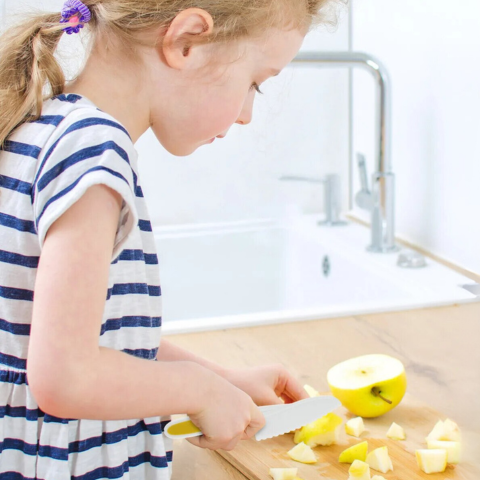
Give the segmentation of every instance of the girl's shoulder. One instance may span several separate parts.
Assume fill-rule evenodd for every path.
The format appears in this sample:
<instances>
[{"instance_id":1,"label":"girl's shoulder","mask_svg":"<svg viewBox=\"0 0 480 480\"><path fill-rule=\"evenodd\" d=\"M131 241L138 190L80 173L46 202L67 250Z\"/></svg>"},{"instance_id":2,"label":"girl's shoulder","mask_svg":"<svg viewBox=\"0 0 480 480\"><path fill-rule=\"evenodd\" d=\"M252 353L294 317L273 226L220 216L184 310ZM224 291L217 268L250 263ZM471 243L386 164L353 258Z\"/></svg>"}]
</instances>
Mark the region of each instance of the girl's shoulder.
<instances>
[{"instance_id":1,"label":"girl's shoulder","mask_svg":"<svg viewBox=\"0 0 480 480\"><path fill-rule=\"evenodd\" d=\"M80 157L91 156L96 156L106 151L112 151L129 163L133 169L137 172L137 153L131 138L126 128L111 115L99 109L95 104L85 97L75 94L62 94L45 101L40 118L35 123L40 123L46 138L40 147L41 152L38 158L40 165L46 161L52 156L64 158L75 154Z\"/></svg>"},{"instance_id":2,"label":"girl's shoulder","mask_svg":"<svg viewBox=\"0 0 480 480\"><path fill-rule=\"evenodd\" d=\"M79 130L83 130L83 133L93 134L99 136L108 132L112 135L122 136L126 137L131 141L130 135L124 126L112 116L98 108L95 104L85 97L77 94L61 94L45 101L43 107L41 117L34 122L53 126L57 133L70 133Z\"/></svg>"}]
</instances>

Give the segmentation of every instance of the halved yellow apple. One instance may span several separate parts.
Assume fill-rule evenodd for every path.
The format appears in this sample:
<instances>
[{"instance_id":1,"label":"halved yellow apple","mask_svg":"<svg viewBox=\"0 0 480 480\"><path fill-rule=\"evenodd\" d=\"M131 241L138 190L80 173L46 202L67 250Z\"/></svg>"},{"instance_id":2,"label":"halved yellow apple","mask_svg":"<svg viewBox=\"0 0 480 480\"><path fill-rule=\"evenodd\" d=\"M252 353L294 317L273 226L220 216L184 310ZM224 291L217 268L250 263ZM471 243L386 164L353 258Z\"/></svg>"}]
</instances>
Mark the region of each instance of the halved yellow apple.
<instances>
[{"instance_id":1,"label":"halved yellow apple","mask_svg":"<svg viewBox=\"0 0 480 480\"><path fill-rule=\"evenodd\" d=\"M402 362L390 356L382 354L372 354L353 358L337 364L328 371L327 380L332 393L352 414L368 418L380 416L392 409L400 403L406 391L406 374Z\"/></svg>"}]
</instances>

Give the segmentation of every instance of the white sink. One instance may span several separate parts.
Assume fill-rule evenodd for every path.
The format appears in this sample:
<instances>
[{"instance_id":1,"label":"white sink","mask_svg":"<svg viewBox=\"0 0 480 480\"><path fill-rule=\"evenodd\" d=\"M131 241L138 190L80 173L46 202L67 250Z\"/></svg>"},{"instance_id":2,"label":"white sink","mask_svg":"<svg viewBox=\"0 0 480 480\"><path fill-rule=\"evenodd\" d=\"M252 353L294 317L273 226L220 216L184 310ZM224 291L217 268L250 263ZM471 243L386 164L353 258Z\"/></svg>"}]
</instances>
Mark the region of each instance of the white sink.
<instances>
[{"instance_id":1,"label":"white sink","mask_svg":"<svg viewBox=\"0 0 480 480\"><path fill-rule=\"evenodd\" d=\"M349 315L438 306L477 301L476 294L461 287L466 284L473 284L472 280L428 258L426 268L406 269L396 266L398 254L382 254L366 252L369 241L369 229L354 223L341 227L321 227L317 225L318 216L306 215L284 222L265 220L220 224L176 226L155 229L162 287L163 315L163 333L170 334L345 316Z\"/></svg>"}]
</instances>

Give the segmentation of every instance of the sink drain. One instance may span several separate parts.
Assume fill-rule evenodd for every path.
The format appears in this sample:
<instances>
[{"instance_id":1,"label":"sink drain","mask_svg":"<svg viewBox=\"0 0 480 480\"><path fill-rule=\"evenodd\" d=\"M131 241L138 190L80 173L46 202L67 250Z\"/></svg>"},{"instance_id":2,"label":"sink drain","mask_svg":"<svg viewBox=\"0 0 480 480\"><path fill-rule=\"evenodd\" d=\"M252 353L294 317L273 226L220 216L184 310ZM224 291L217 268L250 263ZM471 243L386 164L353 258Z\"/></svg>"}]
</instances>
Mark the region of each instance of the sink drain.
<instances>
[{"instance_id":1,"label":"sink drain","mask_svg":"<svg viewBox=\"0 0 480 480\"><path fill-rule=\"evenodd\" d=\"M322 267L324 276L326 277L330 274L331 268L331 266L330 261L328 256L325 256L322 263Z\"/></svg>"}]
</instances>

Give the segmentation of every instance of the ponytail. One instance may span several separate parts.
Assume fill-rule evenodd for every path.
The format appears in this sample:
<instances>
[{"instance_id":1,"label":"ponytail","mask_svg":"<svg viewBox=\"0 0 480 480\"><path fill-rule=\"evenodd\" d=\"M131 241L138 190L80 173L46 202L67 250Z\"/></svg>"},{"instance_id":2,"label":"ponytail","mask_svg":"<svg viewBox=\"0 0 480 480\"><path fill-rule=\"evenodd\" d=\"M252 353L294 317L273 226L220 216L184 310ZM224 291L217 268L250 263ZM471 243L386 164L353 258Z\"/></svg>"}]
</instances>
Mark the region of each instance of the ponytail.
<instances>
[{"instance_id":1,"label":"ponytail","mask_svg":"<svg viewBox=\"0 0 480 480\"><path fill-rule=\"evenodd\" d=\"M0 148L2 148L9 135L19 126L27 121L39 119L42 109L44 96L48 97L57 95L62 93L65 85L65 78L62 70L54 56L58 43L63 33L63 27L59 22L59 13L36 16L25 22L8 30L0 38Z\"/></svg>"}]
</instances>

